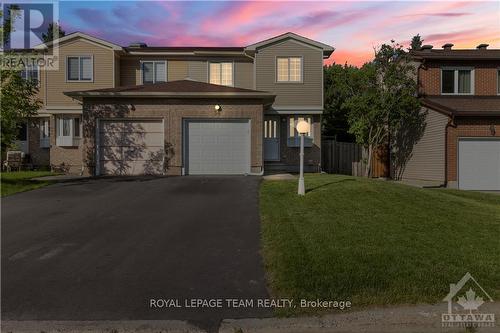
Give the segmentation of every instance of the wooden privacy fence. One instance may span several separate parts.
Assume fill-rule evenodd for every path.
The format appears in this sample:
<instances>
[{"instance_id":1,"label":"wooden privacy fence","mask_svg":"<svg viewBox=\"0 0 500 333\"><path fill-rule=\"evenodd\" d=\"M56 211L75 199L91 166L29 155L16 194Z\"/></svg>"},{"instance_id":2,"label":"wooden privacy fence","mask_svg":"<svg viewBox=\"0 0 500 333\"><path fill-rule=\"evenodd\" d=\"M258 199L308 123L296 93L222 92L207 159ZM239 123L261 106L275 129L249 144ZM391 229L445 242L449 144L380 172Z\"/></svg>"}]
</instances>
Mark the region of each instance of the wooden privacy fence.
<instances>
[{"instance_id":1,"label":"wooden privacy fence","mask_svg":"<svg viewBox=\"0 0 500 333\"><path fill-rule=\"evenodd\" d=\"M348 142L340 142L329 139L322 139L322 169L324 172L357 176L364 176L365 168L368 158L368 151L360 144ZM388 177L387 158L386 150L382 149L377 149L374 154L372 164L372 177Z\"/></svg>"}]
</instances>

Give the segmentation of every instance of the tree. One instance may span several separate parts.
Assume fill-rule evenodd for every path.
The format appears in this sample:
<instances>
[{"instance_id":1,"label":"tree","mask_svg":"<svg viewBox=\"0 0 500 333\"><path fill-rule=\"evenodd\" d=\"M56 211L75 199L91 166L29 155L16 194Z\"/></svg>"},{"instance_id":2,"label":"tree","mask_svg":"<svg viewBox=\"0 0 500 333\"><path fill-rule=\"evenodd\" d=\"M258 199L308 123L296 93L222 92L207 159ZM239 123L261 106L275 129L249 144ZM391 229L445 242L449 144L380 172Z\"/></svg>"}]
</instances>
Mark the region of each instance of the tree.
<instances>
[{"instance_id":1,"label":"tree","mask_svg":"<svg viewBox=\"0 0 500 333\"><path fill-rule=\"evenodd\" d=\"M64 30L62 30L62 27L57 23L50 23L48 27L47 33L42 33L42 37L44 42L47 43L51 41L55 38L59 38L65 36L66 34ZM55 36L54 34L55 31Z\"/></svg>"},{"instance_id":2,"label":"tree","mask_svg":"<svg viewBox=\"0 0 500 333\"><path fill-rule=\"evenodd\" d=\"M371 164L375 150L383 145L388 145L394 137L398 137L398 133L406 130L405 126L421 126L423 119L421 114L419 101L416 95L417 90L416 69L407 53L402 46L391 41L391 44L385 44L375 51L375 57L373 62L366 64L362 67L358 92L347 100L343 106L349 109L348 120L350 127L350 132L356 136L356 141L362 144L368 148L368 159L365 171L365 176L371 176Z\"/></svg>"},{"instance_id":3,"label":"tree","mask_svg":"<svg viewBox=\"0 0 500 333\"><path fill-rule=\"evenodd\" d=\"M410 41L410 46L409 50L419 50L422 46L424 41L418 33L417 35L413 36L411 42Z\"/></svg>"},{"instance_id":4,"label":"tree","mask_svg":"<svg viewBox=\"0 0 500 333\"><path fill-rule=\"evenodd\" d=\"M343 105L348 98L355 94L357 89L355 86L355 75L360 70L356 67L345 65L332 64L324 67L324 99L323 126L323 135L329 136L333 136L340 141L355 142L355 137L349 131L349 125L347 119L347 110Z\"/></svg>"},{"instance_id":5,"label":"tree","mask_svg":"<svg viewBox=\"0 0 500 333\"><path fill-rule=\"evenodd\" d=\"M43 105L37 96L38 90L38 82L23 79L21 75L21 69L15 68L4 68L3 65L0 69L0 92L1 142L1 148L2 156L6 149L10 147L18 134L19 128L22 123L26 122L28 118L36 115L38 110ZM7 22L0 23L0 33L7 37L6 30L10 29L9 19L16 19L9 15ZM1 58L12 56L8 51L0 55ZM4 14L0 11L0 20ZM4 63L3 59L0 59L1 63Z\"/></svg>"}]
</instances>

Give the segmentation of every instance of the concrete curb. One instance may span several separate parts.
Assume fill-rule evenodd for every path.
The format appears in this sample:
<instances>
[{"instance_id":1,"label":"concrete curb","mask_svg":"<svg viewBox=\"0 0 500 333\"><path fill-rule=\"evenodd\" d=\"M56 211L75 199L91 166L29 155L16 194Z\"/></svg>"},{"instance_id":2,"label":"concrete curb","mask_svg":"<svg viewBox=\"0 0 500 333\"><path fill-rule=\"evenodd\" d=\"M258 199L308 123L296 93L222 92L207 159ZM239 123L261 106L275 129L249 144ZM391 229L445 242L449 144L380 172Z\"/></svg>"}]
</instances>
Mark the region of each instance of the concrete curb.
<instances>
[{"instance_id":1,"label":"concrete curb","mask_svg":"<svg viewBox=\"0 0 500 333\"><path fill-rule=\"evenodd\" d=\"M184 321L172 320L132 320L130 321L2 321L1 333L42 333L102 333L104 332L113 333L203 333L207 332Z\"/></svg>"},{"instance_id":2,"label":"concrete curb","mask_svg":"<svg viewBox=\"0 0 500 333\"><path fill-rule=\"evenodd\" d=\"M222 320L218 333L327 333L356 333L360 332L369 333L460 333L466 332L464 327L442 327L441 314L447 310L442 304L437 305L413 305L371 309L330 314L318 317L273 318L257 319L232 319ZM500 311L500 303L489 303L480 308L490 312L495 313L497 317ZM499 332L498 318L495 327L481 327L474 331L478 333L488 333Z\"/></svg>"}]
</instances>

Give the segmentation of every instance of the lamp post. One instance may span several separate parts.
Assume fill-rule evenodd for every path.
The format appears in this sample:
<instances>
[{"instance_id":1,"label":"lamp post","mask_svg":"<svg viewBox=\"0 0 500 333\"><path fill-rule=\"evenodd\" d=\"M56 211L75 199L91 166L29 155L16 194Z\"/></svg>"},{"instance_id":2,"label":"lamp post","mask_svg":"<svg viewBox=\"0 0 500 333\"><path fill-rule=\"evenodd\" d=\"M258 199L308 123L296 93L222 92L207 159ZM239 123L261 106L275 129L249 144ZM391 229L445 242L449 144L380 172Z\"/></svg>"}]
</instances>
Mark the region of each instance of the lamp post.
<instances>
[{"instance_id":1,"label":"lamp post","mask_svg":"<svg viewBox=\"0 0 500 333\"><path fill-rule=\"evenodd\" d=\"M305 135L309 132L310 128L310 127L309 123L303 120L302 120L297 123L296 129L300 136L300 171L298 187L298 195L305 195L304 174L303 176L304 168L304 145Z\"/></svg>"}]
</instances>

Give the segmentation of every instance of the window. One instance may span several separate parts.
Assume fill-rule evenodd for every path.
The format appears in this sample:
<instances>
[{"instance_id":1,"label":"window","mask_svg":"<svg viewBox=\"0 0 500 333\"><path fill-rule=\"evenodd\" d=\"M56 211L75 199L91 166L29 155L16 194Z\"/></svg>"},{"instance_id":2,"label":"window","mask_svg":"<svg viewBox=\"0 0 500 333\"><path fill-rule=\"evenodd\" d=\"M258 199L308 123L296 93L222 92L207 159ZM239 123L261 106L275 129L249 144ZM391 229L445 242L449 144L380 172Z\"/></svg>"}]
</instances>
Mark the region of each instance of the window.
<instances>
[{"instance_id":1,"label":"window","mask_svg":"<svg viewBox=\"0 0 500 333\"><path fill-rule=\"evenodd\" d=\"M67 58L67 81L93 81L93 60L91 56L71 56Z\"/></svg>"},{"instance_id":2,"label":"window","mask_svg":"<svg viewBox=\"0 0 500 333\"><path fill-rule=\"evenodd\" d=\"M500 94L500 68L497 72L497 93Z\"/></svg>"},{"instance_id":3,"label":"window","mask_svg":"<svg viewBox=\"0 0 500 333\"><path fill-rule=\"evenodd\" d=\"M474 85L473 78L474 72L472 69L459 68L455 69L442 69L441 74L441 94L473 94Z\"/></svg>"},{"instance_id":4,"label":"window","mask_svg":"<svg viewBox=\"0 0 500 333\"><path fill-rule=\"evenodd\" d=\"M300 147L300 136L296 129L298 122L304 120L308 122L310 127L309 132L305 136L305 147L311 147L313 139L312 135L312 117L308 116L290 116L288 119L288 138L287 142L289 147Z\"/></svg>"},{"instance_id":5,"label":"window","mask_svg":"<svg viewBox=\"0 0 500 333\"><path fill-rule=\"evenodd\" d=\"M26 80L30 80L35 82L37 85L39 82L39 67L36 65L27 65L20 73L21 77Z\"/></svg>"},{"instance_id":6,"label":"window","mask_svg":"<svg viewBox=\"0 0 500 333\"><path fill-rule=\"evenodd\" d=\"M50 147L50 129L49 120L50 119L46 118L44 119L40 119L40 147L42 148L46 148Z\"/></svg>"},{"instance_id":7,"label":"window","mask_svg":"<svg viewBox=\"0 0 500 333\"><path fill-rule=\"evenodd\" d=\"M150 84L162 82L166 82L167 80L166 61L142 61L142 84Z\"/></svg>"},{"instance_id":8,"label":"window","mask_svg":"<svg viewBox=\"0 0 500 333\"><path fill-rule=\"evenodd\" d=\"M56 119L56 123L57 137L56 142L58 146L77 146L79 145L81 129L81 122L79 117L74 117L64 116Z\"/></svg>"},{"instance_id":9,"label":"window","mask_svg":"<svg viewBox=\"0 0 500 333\"><path fill-rule=\"evenodd\" d=\"M217 63L209 63L209 75L210 83L213 84L229 86L233 86L233 62L221 62Z\"/></svg>"},{"instance_id":10,"label":"window","mask_svg":"<svg viewBox=\"0 0 500 333\"><path fill-rule=\"evenodd\" d=\"M302 57L289 57L291 58L278 57L277 60L277 79L276 77L277 82L302 82Z\"/></svg>"}]
</instances>

